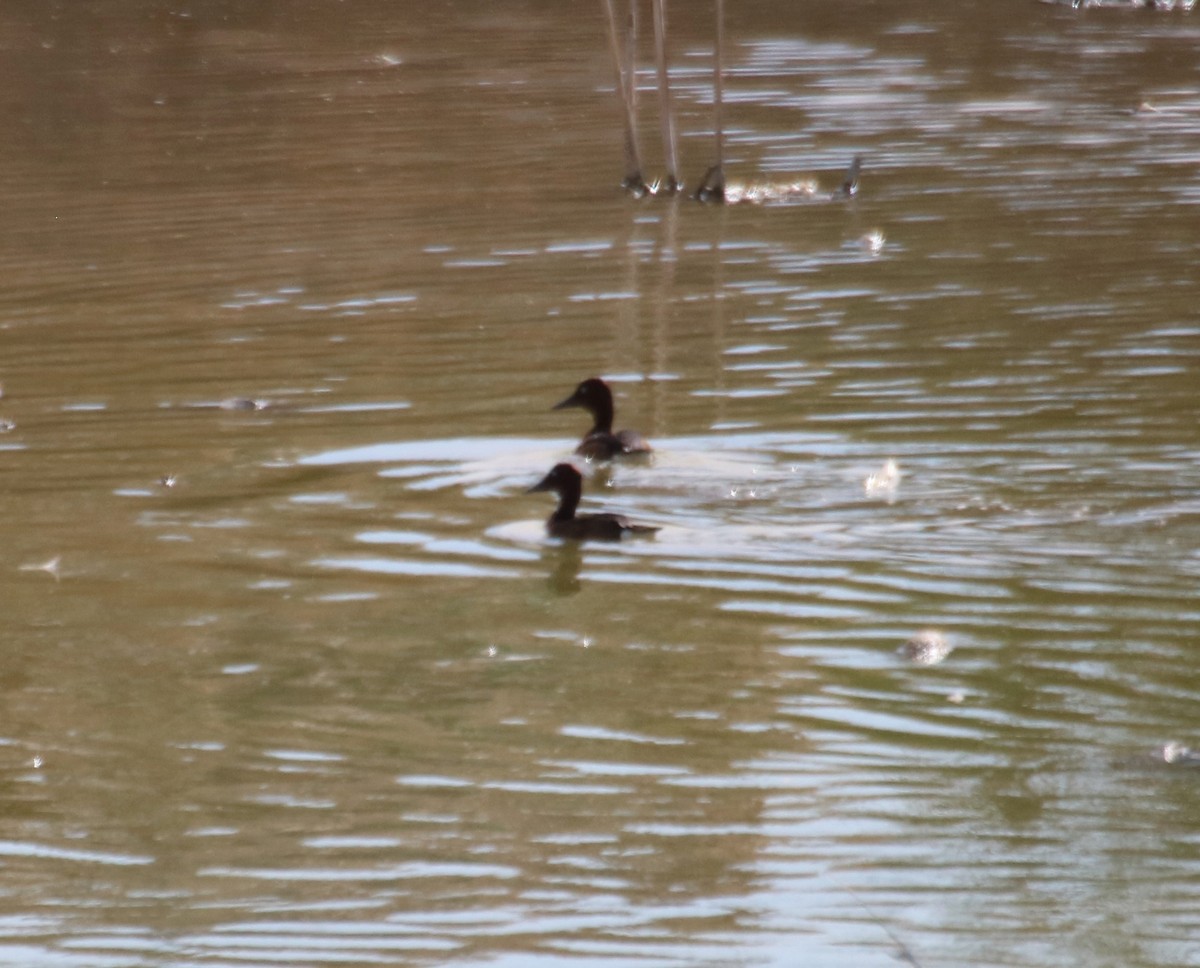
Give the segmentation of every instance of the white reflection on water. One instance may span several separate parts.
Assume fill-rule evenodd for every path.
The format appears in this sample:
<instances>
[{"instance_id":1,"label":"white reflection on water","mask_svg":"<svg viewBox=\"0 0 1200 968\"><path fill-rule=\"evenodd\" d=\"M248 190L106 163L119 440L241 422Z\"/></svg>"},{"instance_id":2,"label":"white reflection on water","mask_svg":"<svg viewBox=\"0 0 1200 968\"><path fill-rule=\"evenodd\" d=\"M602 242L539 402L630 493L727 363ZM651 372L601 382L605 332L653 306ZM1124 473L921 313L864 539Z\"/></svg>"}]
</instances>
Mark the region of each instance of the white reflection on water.
<instances>
[{"instance_id":1,"label":"white reflection on water","mask_svg":"<svg viewBox=\"0 0 1200 968\"><path fill-rule=\"evenodd\" d=\"M486 863L447 863L413 862L412 863L330 868L307 867L292 869L260 868L202 868L196 872L199 877L223 877L270 881L387 881L428 878L481 879L507 879L517 877L521 871L514 868Z\"/></svg>"}]
</instances>

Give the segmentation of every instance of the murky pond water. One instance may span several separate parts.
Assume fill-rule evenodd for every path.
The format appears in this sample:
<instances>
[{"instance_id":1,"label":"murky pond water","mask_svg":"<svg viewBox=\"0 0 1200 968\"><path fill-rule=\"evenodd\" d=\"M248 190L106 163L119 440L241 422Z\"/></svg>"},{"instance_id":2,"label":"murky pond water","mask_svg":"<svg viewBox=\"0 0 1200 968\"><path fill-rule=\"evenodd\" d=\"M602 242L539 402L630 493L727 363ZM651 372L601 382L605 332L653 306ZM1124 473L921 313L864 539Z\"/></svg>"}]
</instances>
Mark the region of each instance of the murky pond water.
<instances>
[{"instance_id":1,"label":"murky pond water","mask_svg":"<svg viewBox=\"0 0 1200 968\"><path fill-rule=\"evenodd\" d=\"M0 12L5 209L0 304L2 547L0 963L18 965L693 965L1200 966L1200 739L1195 668L1200 624L1200 284L1200 21L1184 13L1075 10L1026 2L815 5L749 1L727 11L726 175L747 184L816 179L823 193L795 204L719 206L622 196L620 121L599 3L396 4L20 4ZM588 468L584 500L662 528L653 539L579 548L544 539L552 497L523 492L570 452L588 418L550 407L595 373L611 380L619 418L654 441L650 461ZM710 10L678 9L670 42L686 176L694 182L713 159ZM899 647L925 629L954 649L938 664L912 663ZM866 159L858 196L827 201L853 154ZM659 166L652 91L642 96L647 164Z\"/></svg>"}]
</instances>

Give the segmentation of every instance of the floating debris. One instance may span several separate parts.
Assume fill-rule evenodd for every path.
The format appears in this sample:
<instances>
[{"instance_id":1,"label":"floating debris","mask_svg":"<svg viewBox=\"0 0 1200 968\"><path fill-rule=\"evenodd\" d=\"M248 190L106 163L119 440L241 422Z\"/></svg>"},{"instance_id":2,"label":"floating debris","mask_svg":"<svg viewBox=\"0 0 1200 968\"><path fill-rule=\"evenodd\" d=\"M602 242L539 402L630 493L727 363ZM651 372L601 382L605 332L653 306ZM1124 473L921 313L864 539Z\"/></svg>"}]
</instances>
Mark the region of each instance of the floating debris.
<instances>
[{"instance_id":1,"label":"floating debris","mask_svg":"<svg viewBox=\"0 0 1200 968\"><path fill-rule=\"evenodd\" d=\"M1138 769L1158 768L1200 770L1200 749L1193 748L1177 741L1170 741L1161 745L1141 748L1128 755L1117 758L1116 762L1123 766Z\"/></svg>"},{"instance_id":2,"label":"floating debris","mask_svg":"<svg viewBox=\"0 0 1200 968\"><path fill-rule=\"evenodd\" d=\"M16 429L16 422L8 418L0 417L0 433L7 433Z\"/></svg>"},{"instance_id":3,"label":"floating debris","mask_svg":"<svg viewBox=\"0 0 1200 968\"><path fill-rule=\"evenodd\" d=\"M647 182L639 176L628 176L622 182L621 187L636 199L662 195L672 195L679 194L683 189L683 184L670 176Z\"/></svg>"},{"instance_id":4,"label":"floating debris","mask_svg":"<svg viewBox=\"0 0 1200 968\"><path fill-rule=\"evenodd\" d=\"M895 459L888 459L880 470L868 475L863 484L865 493L869 495L889 495L894 493L898 487L902 473Z\"/></svg>"},{"instance_id":5,"label":"floating debris","mask_svg":"<svg viewBox=\"0 0 1200 968\"><path fill-rule=\"evenodd\" d=\"M218 405L219 409L237 411L259 411L267 409L271 405L270 401L243 397L234 397L221 401Z\"/></svg>"},{"instance_id":6,"label":"floating debris","mask_svg":"<svg viewBox=\"0 0 1200 968\"><path fill-rule=\"evenodd\" d=\"M1175 10L1191 11L1197 0L1039 0L1043 3L1056 6L1068 6L1074 9L1099 9L1150 10L1168 12Z\"/></svg>"},{"instance_id":7,"label":"floating debris","mask_svg":"<svg viewBox=\"0 0 1200 968\"><path fill-rule=\"evenodd\" d=\"M885 242L885 238L882 232L878 230L874 230L859 237L858 244L860 248L872 255L878 255L883 249Z\"/></svg>"},{"instance_id":8,"label":"floating debris","mask_svg":"<svg viewBox=\"0 0 1200 968\"><path fill-rule=\"evenodd\" d=\"M819 184L811 178L787 182L773 182L742 184L732 182L726 183L722 172L715 166L706 172L700 188L692 197L700 201L721 202L728 205L745 204L785 204L824 199ZM841 185L827 196L832 200L851 198L857 193L862 166L862 156L856 156L844 176ZM878 237L881 248L883 240L882 233L870 233Z\"/></svg>"},{"instance_id":9,"label":"floating debris","mask_svg":"<svg viewBox=\"0 0 1200 968\"><path fill-rule=\"evenodd\" d=\"M810 179L786 183L759 183L744 185L729 182L724 186L722 198L725 204L759 204L784 203L809 200L814 198L819 190L817 183Z\"/></svg>"},{"instance_id":10,"label":"floating debris","mask_svg":"<svg viewBox=\"0 0 1200 968\"><path fill-rule=\"evenodd\" d=\"M939 631L932 629L925 629L919 631L900 647L900 653L912 663L922 665L933 665L942 662L954 648Z\"/></svg>"},{"instance_id":11,"label":"floating debris","mask_svg":"<svg viewBox=\"0 0 1200 968\"><path fill-rule=\"evenodd\" d=\"M1155 758L1160 759L1165 763L1173 765L1177 764L1195 766L1200 766L1200 751L1196 751L1181 743L1175 742L1170 742L1155 750Z\"/></svg>"},{"instance_id":12,"label":"floating debris","mask_svg":"<svg viewBox=\"0 0 1200 968\"><path fill-rule=\"evenodd\" d=\"M60 580L60 570L61 556L57 555L43 563L25 564L19 566L19 571L30 572L43 571L53 576L56 581Z\"/></svg>"},{"instance_id":13,"label":"floating debris","mask_svg":"<svg viewBox=\"0 0 1200 968\"><path fill-rule=\"evenodd\" d=\"M862 167L862 155L856 155L846 172L840 186L832 194L832 198L850 198L857 194Z\"/></svg>"},{"instance_id":14,"label":"floating debris","mask_svg":"<svg viewBox=\"0 0 1200 968\"><path fill-rule=\"evenodd\" d=\"M167 488L172 488L179 482L176 474L167 474L160 477L158 482L160 486Z\"/></svg>"}]
</instances>

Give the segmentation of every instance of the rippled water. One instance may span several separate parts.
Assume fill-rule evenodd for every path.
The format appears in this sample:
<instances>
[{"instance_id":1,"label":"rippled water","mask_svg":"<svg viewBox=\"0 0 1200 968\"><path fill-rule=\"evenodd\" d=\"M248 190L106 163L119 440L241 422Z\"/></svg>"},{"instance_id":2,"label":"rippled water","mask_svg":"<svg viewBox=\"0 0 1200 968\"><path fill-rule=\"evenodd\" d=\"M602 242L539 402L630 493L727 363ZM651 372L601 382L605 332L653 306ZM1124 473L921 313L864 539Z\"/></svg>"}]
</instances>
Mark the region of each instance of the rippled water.
<instances>
[{"instance_id":1,"label":"rippled water","mask_svg":"<svg viewBox=\"0 0 1200 968\"><path fill-rule=\"evenodd\" d=\"M1027 4L743 4L727 13L727 176L752 187L816 180L817 195L722 208L620 195L620 127L599 5L458 3L403 16L390 4L214 4L192 10L141 3L2 11L7 229L0 239L0 478L5 484L0 962L16 965L781 965L1200 965L1195 662L1200 533L1197 22L1191 15ZM653 539L579 548L543 537L552 498L523 492L570 452L587 416L550 406L593 373L612 381L620 425L640 428L657 448L648 462L588 468L584 501L662 528ZM709 10L671 9L685 176L712 163ZM953 650L938 664L911 663L900 647L931 629ZM852 155L866 158L859 196L828 201ZM642 93L648 163L658 165L652 91Z\"/></svg>"}]
</instances>

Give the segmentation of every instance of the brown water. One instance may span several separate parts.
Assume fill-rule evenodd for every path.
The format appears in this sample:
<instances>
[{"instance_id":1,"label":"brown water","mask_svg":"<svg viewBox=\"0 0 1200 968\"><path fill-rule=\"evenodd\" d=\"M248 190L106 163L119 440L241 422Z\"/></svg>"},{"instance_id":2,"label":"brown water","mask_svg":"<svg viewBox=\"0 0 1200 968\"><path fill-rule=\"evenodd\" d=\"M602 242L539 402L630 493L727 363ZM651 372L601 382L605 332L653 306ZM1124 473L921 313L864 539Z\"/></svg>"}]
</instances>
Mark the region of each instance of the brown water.
<instances>
[{"instance_id":1,"label":"brown water","mask_svg":"<svg viewBox=\"0 0 1200 968\"><path fill-rule=\"evenodd\" d=\"M0 326L2 541L0 963L25 966L704 965L1141 966L1200 965L1200 767L1174 744L1199 744L1196 663L1200 617L1200 284L1200 21L1182 14L1080 12L1028 3L743 3L728 12L727 175L749 183L813 177L829 190L855 152L867 159L858 198L722 208L620 195L620 125L599 3L300 3L13 4L0 10L0 172L5 190ZM652 464L591 473L588 501L663 527L656 540L579 550L543 540L549 497L521 493L569 450L587 418L548 408L592 373L613 380L621 424L639 427L658 447ZM687 176L694 182L712 159L709 9L672 9L674 69ZM938 666L908 664L896 647L931 626L956 649ZM657 163L648 91L645 154Z\"/></svg>"}]
</instances>

